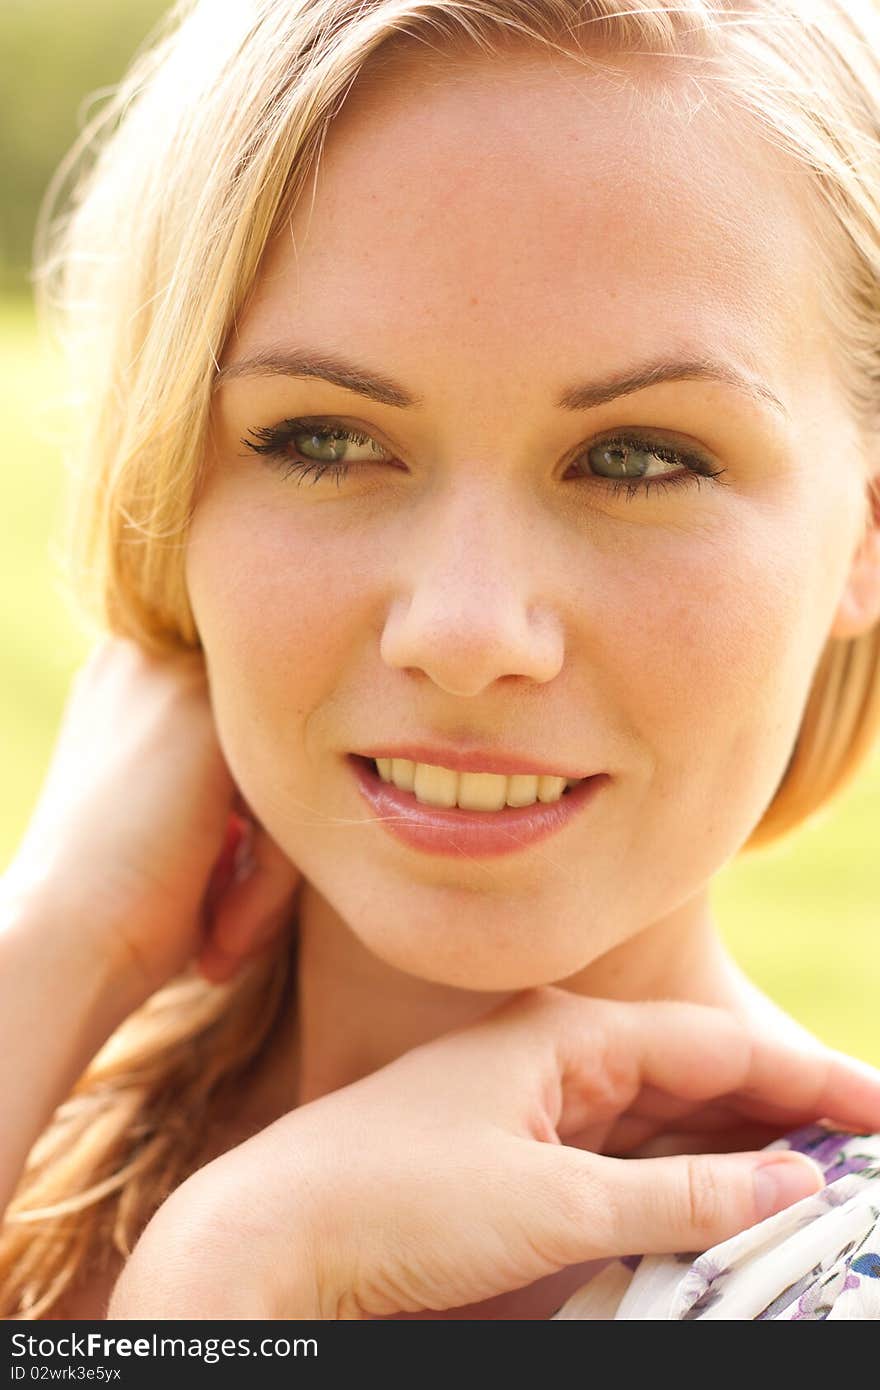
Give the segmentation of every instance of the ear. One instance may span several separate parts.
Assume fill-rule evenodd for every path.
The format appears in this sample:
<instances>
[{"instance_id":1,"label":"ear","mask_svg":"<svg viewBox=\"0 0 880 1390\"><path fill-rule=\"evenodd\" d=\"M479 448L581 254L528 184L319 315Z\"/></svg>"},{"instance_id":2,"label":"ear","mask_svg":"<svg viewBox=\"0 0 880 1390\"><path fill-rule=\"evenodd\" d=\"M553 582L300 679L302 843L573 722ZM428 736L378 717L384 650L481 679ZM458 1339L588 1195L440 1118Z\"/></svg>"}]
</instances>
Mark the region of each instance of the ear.
<instances>
[{"instance_id":1,"label":"ear","mask_svg":"<svg viewBox=\"0 0 880 1390\"><path fill-rule=\"evenodd\" d=\"M871 477L868 486L868 513L862 538L853 556L846 585L837 608L829 637L844 639L861 636L880 620L880 470Z\"/></svg>"}]
</instances>

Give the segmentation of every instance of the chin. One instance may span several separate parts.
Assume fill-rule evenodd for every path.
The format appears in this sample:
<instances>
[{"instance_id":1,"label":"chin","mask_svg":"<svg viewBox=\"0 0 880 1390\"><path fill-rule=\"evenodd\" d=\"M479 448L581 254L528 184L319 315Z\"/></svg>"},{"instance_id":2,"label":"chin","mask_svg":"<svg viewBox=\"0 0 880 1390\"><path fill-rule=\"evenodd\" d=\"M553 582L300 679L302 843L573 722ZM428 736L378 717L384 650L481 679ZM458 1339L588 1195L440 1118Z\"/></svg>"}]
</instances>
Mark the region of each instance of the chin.
<instances>
[{"instance_id":1,"label":"chin","mask_svg":"<svg viewBox=\"0 0 880 1390\"><path fill-rule=\"evenodd\" d=\"M422 909L406 912L399 904L395 913L377 915L373 909L344 919L366 950L392 968L431 983L480 992L518 991L558 982L582 970L594 956L582 941L565 934L557 917L555 932L536 930L536 918L521 907L519 913L505 912L496 905L471 904L466 912L460 908L453 914Z\"/></svg>"}]
</instances>

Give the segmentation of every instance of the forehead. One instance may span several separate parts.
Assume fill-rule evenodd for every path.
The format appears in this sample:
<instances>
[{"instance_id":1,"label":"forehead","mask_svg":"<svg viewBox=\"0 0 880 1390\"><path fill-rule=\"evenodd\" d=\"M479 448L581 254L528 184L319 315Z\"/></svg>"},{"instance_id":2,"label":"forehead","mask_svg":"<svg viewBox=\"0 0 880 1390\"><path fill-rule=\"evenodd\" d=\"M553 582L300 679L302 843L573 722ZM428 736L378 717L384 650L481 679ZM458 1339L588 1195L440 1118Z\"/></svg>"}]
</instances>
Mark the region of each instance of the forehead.
<instances>
[{"instance_id":1,"label":"forehead","mask_svg":"<svg viewBox=\"0 0 880 1390\"><path fill-rule=\"evenodd\" d=\"M294 340L302 325L327 348L381 341L385 361L417 352L422 363L456 349L462 366L521 353L552 365L583 345L613 366L666 349L723 351L766 378L781 395L824 360L814 249L804 214L802 174L738 118L701 103L690 77L641 59L615 59L629 74L625 80L540 51L448 58L399 53L361 74L329 133L312 187L295 210L289 229L270 247L239 339L244 344Z\"/></svg>"}]
</instances>

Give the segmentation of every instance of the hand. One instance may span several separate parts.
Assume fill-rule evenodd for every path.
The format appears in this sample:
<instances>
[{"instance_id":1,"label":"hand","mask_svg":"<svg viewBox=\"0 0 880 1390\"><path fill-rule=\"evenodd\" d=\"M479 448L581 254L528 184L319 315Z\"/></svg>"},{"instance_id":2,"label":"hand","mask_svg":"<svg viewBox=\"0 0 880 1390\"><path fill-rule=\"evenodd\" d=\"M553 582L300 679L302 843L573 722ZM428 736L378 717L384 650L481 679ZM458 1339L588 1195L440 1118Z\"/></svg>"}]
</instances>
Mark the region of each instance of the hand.
<instances>
[{"instance_id":1,"label":"hand","mask_svg":"<svg viewBox=\"0 0 880 1390\"><path fill-rule=\"evenodd\" d=\"M264 948L288 919L299 875L264 829L254 822L224 761L214 724L203 657L196 650L161 659L125 638L106 638L74 677L46 779L23 841L3 880L3 891L13 896L36 892L44 905L57 902L58 924L89 935L97 958L108 963L126 994L139 1003L198 956L201 972L212 981L227 980L247 957ZM250 836L251 876L235 876L234 859L240 840Z\"/></svg>"},{"instance_id":2,"label":"hand","mask_svg":"<svg viewBox=\"0 0 880 1390\"><path fill-rule=\"evenodd\" d=\"M776 1134L833 1112L844 1124L880 1128L880 1073L820 1046L800 1047L757 1032L722 1009L671 1003L619 1004L547 987L521 993L476 1023L416 1048L376 1072L292 1111L249 1140L206 1165L177 1189L149 1223L114 1291L109 1318L376 1318L406 1311L458 1308L525 1286L570 1265L606 1256L703 1250L821 1187L822 1174L808 1159L788 1151L629 1159L588 1151L587 1144L629 1134L618 1153L672 1122L698 1135L704 1113L715 1142L720 1101L743 1125L776 1126Z\"/></svg>"}]
</instances>

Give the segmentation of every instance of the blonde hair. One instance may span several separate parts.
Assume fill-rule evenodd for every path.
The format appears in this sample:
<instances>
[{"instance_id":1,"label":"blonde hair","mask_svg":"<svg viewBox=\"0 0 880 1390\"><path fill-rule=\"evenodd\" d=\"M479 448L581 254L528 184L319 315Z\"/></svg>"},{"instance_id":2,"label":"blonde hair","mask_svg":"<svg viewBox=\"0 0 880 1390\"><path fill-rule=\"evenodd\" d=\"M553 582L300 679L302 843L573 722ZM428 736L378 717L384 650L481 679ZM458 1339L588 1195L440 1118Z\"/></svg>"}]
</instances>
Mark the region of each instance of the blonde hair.
<instances>
[{"instance_id":1,"label":"blonde hair","mask_svg":"<svg viewBox=\"0 0 880 1390\"><path fill-rule=\"evenodd\" d=\"M213 378L231 328L248 300L265 248L307 189L332 121L359 71L398 42L501 54L509 43L540 44L627 77L612 56L648 52L683 65L701 101L715 88L725 105L809 174L827 310L839 351L840 382L867 441L880 436L880 10L863 0L684 1L615 0L241 0L233 6L183 0L167 16L100 114L85 129L50 186L38 230L36 282L40 309L61 333L83 417L70 470L69 580L90 622L161 652L200 645L184 582L184 545L200 478ZM35 1319L48 1315L66 1290L114 1248L125 1255L158 1205L198 1164L197 1139L255 1062L292 996L287 944L226 987L213 988L189 971L163 988L121 1026L87 1069L30 1153L0 1236L0 1305L6 1315ZM817 666L785 776L745 848L771 842L811 816L850 781L872 747L880 720L880 630L849 641L830 640ZM866 480L866 526L873 494Z\"/></svg>"}]
</instances>

